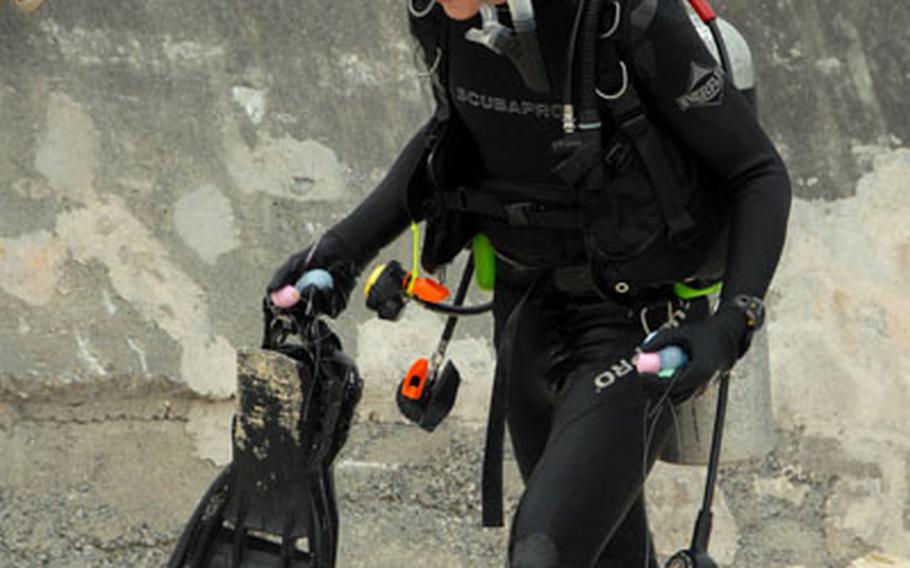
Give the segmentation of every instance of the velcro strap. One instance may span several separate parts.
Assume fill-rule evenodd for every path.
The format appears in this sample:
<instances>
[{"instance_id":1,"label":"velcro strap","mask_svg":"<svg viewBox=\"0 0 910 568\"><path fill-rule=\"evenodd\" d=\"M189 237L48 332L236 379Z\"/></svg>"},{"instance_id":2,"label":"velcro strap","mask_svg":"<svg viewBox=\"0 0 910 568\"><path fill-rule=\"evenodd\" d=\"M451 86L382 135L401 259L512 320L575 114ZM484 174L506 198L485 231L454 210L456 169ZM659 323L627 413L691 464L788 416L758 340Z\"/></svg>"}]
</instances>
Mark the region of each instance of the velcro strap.
<instances>
[{"instance_id":1,"label":"velcro strap","mask_svg":"<svg viewBox=\"0 0 910 568\"><path fill-rule=\"evenodd\" d=\"M553 172L565 183L571 187L576 187L583 178L596 166L600 166L600 154L601 146L594 144L584 144L567 158L554 168Z\"/></svg>"}]
</instances>

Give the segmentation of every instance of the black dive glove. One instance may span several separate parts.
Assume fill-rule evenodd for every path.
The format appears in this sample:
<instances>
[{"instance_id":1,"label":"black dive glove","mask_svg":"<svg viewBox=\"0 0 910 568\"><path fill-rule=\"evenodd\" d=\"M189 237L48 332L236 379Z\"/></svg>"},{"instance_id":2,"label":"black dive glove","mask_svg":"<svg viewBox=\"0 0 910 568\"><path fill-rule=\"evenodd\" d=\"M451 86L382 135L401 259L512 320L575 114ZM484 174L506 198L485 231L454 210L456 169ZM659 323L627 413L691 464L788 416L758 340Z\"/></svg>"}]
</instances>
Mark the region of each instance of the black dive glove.
<instances>
[{"instance_id":1,"label":"black dive glove","mask_svg":"<svg viewBox=\"0 0 910 568\"><path fill-rule=\"evenodd\" d=\"M642 346L644 352L656 352L665 347L676 345L688 353L689 361L670 378L662 378L652 375L641 376L646 390L662 395L668 387L670 399L675 403L681 402L702 391L717 374L731 369L735 363L745 352L751 335L744 312L740 308L733 306L722 306L718 311L707 319L690 323L683 323L680 327L662 330Z\"/></svg>"},{"instance_id":2,"label":"black dive glove","mask_svg":"<svg viewBox=\"0 0 910 568\"><path fill-rule=\"evenodd\" d=\"M332 276L333 284L330 289L314 288L308 292L309 308L317 313L335 317L345 308L349 297L361 268L355 260L355 255L341 240L329 231L313 244L302 251L290 256L274 274L266 289L267 296L289 285L293 286L305 272L315 269L324 269Z\"/></svg>"}]
</instances>

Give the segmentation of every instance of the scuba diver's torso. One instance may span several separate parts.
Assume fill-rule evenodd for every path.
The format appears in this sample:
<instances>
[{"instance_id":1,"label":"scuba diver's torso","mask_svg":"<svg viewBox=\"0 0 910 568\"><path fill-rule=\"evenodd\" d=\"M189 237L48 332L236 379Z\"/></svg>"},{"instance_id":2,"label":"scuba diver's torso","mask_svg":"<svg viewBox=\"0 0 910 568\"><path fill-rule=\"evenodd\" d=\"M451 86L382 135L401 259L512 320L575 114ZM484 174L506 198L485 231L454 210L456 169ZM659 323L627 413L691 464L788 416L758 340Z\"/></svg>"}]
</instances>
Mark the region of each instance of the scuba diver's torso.
<instances>
[{"instance_id":1,"label":"scuba diver's torso","mask_svg":"<svg viewBox=\"0 0 910 568\"><path fill-rule=\"evenodd\" d=\"M563 0L552 0L535 6L540 44L553 89L548 93L535 92L527 87L515 67L507 58L464 38L467 30L481 26L479 16L463 22L450 21L448 33L448 88L456 117L463 124L479 155L479 188L496 192L499 196L518 201L535 200L535 190L572 192L552 171L560 159L552 149L552 144L563 136L561 91L566 65L566 51L576 9L575 3ZM532 227L511 226L500 220L481 218L480 225L501 255L525 265L539 267L584 263L585 257L581 231L571 233ZM499 19L510 25L508 10L500 9Z\"/></svg>"},{"instance_id":2,"label":"scuba diver's torso","mask_svg":"<svg viewBox=\"0 0 910 568\"><path fill-rule=\"evenodd\" d=\"M561 91L566 63L566 51L575 11L572 2L557 0L542 3L537 10L538 35L547 70L551 75L552 92L538 93L526 87L515 66L506 58L464 38L466 31L480 26L479 16L466 22L450 22L448 40L448 88L456 112L476 143L485 175L495 180L540 183L559 183L551 171L557 165L557 158L550 145L563 136ZM508 24L508 11L500 10L500 20Z\"/></svg>"},{"instance_id":3,"label":"scuba diver's torso","mask_svg":"<svg viewBox=\"0 0 910 568\"><path fill-rule=\"evenodd\" d=\"M610 48L598 53L597 87L618 103L601 103L603 158L608 159L602 193L580 195L578 173L585 156L568 163L563 178L552 172L561 158L551 147L562 136L560 114L570 42L578 3L572 0L533 1L542 63L549 76L550 92L542 93L529 89L513 61L465 38L465 33L482 25L481 16L467 21L450 21L440 9L411 17L412 31L422 46L428 68L442 63L436 91L438 119L446 128L437 156L431 156L430 174L439 190L433 205L453 212L436 218L437 236L424 256L432 266L446 263L477 230L486 232L500 256L536 268L590 264L604 289L697 280L714 281L723 274L725 288L755 295L766 289L782 243L789 204L789 182L783 162L754 117L754 108L737 88L753 89L751 84L728 82L682 3L674 1L628 0L607 4L623 8ZM576 199L576 208L527 212L540 190ZM478 188L482 192L471 204L469 192L455 191L460 187ZM498 10L497 17L507 27L512 23L507 10ZM488 192L509 198L491 206ZM766 219L739 213L748 210L764 211ZM735 217L735 238L728 238L729 220ZM573 210L580 216L577 231L569 218ZM727 243L748 252L726 253ZM764 243L756 251L744 243ZM624 128L610 127L620 119Z\"/></svg>"}]
</instances>

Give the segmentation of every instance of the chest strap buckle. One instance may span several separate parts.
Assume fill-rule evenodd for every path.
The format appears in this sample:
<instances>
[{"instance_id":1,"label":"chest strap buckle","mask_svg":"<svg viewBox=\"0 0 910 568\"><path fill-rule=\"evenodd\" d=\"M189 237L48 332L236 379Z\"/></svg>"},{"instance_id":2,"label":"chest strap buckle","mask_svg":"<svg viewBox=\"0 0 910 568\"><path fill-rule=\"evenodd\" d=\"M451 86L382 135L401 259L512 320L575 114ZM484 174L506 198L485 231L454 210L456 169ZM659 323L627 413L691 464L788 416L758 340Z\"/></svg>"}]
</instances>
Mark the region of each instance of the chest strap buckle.
<instances>
[{"instance_id":1,"label":"chest strap buckle","mask_svg":"<svg viewBox=\"0 0 910 568\"><path fill-rule=\"evenodd\" d=\"M529 226L531 223L531 214L538 210L538 206L534 203L528 202L520 202L506 205L504 207L507 222L512 226Z\"/></svg>"}]
</instances>

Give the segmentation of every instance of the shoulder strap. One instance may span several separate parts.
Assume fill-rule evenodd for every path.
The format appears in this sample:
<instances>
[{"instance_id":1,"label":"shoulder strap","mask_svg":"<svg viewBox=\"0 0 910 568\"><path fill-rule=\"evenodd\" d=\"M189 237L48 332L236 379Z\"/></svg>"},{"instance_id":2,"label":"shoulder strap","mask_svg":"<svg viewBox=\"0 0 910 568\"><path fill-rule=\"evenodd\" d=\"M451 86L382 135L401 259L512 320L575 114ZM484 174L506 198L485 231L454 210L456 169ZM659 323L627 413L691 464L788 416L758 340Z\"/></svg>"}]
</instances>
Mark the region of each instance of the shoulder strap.
<instances>
[{"instance_id":1,"label":"shoulder strap","mask_svg":"<svg viewBox=\"0 0 910 568\"><path fill-rule=\"evenodd\" d=\"M446 88L448 67L447 46L447 39L448 30L447 19L440 5L432 0L428 0L429 4L422 10L416 9L414 5L417 0L408 0L410 8L409 13L410 30L420 47L426 68L431 80L433 92L436 103L436 119L441 122L447 120L450 115L450 103Z\"/></svg>"},{"instance_id":2,"label":"shoulder strap","mask_svg":"<svg viewBox=\"0 0 910 568\"><path fill-rule=\"evenodd\" d=\"M631 67L623 58L619 45L620 38L631 32L628 27L628 17L621 13L624 3L615 0L605 11L606 32L602 34L598 51L598 78L617 77L610 85L597 90L602 118L628 139L636 151L656 192L668 228L671 241L681 243L692 236L696 224L681 200L682 193L678 181L671 168L666 154L668 150L661 140L661 133L652 122L637 90Z\"/></svg>"}]
</instances>

